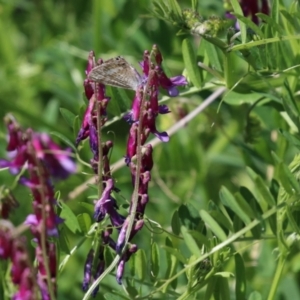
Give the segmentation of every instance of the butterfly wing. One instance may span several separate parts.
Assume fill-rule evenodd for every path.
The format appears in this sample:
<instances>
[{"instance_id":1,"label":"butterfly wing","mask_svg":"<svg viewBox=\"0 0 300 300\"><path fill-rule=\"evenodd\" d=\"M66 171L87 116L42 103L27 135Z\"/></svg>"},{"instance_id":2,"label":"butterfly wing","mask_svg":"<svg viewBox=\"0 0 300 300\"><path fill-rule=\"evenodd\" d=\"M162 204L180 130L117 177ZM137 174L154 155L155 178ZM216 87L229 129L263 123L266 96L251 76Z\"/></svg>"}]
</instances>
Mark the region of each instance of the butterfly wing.
<instances>
[{"instance_id":1,"label":"butterfly wing","mask_svg":"<svg viewBox=\"0 0 300 300\"><path fill-rule=\"evenodd\" d=\"M125 59L119 56L120 57L113 58L106 61L92 69L88 76L89 79L95 82L101 83L107 85L129 89L136 90L138 86L142 83L142 79L141 75L137 72L135 68L130 65Z\"/></svg>"}]
</instances>

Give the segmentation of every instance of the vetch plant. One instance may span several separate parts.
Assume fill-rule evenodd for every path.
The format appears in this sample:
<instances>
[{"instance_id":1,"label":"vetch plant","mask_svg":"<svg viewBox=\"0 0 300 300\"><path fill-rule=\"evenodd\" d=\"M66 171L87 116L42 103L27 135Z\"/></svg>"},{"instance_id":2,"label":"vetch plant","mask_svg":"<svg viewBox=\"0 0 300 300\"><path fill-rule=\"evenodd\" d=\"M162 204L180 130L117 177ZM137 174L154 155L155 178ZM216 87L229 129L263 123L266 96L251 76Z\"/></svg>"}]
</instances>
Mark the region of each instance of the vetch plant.
<instances>
[{"instance_id":1,"label":"vetch plant","mask_svg":"<svg viewBox=\"0 0 300 300\"><path fill-rule=\"evenodd\" d=\"M1 112L12 111L20 121L40 130L22 129L13 117L7 114L5 134L0 134L0 168L0 299L133 299L238 299L300 299L299 284L300 214L299 69L299 0L223 1L189 1L164 0L142 1L97 1L72 3L72 11L49 1L24 7L8 0L1 5L0 38L6 42L0 46L2 60L0 94ZM43 18L43 38L39 40L35 22L40 13ZM128 61L139 57L141 61L136 69ZM166 67L183 74L172 78ZM61 148L58 144L59 138L73 150ZM23 27L24 16L32 10L30 17ZM80 107L80 92L86 102ZM158 44L147 50L153 39ZM11 26L4 26L12 17ZM89 53L83 49L96 49ZM145 5L148 13L145 19Z\"/></svg>"},{"instance_id":2,"label":"vetch plant","mask_svg":"<svg viewBox=\"0 0 300 300\"><path fill-rule=\"evenodd\" d=\"M90 52L86 73L87 77L84 82L85 94L88 100L88 105L76 140L76 144L88 137L93 155L91 165L97 176L99 200L95 200L94 216L95 222L101 222L108 215L111 223L104 228L99 226L94 235L101 237L89 252L85 265L84 273L83 290L87 290L90 283L94 282L91 288L86 295L91 293L95 296L99 287L94 287L101 281L96 279L105 271L104 247L109 246L118 254L116 280L121 285L125 265L131 255L137 251L137 245L133 244L127 245L130 241L144 225L143 215L149 199L148 190L148 185L151 178L151 170L153 166L152 145L145 145L147 139L151 133L158 137L162 142L168 142L169 138L166 132L159 132L156 128L156 119L159 114L165 114L169 112L167 105L159 105L159 88L166 89L170 96L178 96L177 86L186 85L187 83L184 76L179 76L168 78L161 67L163 59L158 47L154 45L151 52L145 50L141 64L143 75L141 75L121 57L104 62L100 59L96 62L94 53ZM101 130L107 119L107 106L112 99L105 94L105 84L124 88L135 89L135 95L130 112L123 117L130 125L125 161L130 170L133 188L128 216L124 216L118 213L118 207L117 202L112 193L116 188L111 174L109 162L109 153L113 145L112 141L102 141ZM116 229L118 233L117 241L111 239L112 229ZM98 268L92 268L93 264L98 264ZM91 274L93 269L98 270Z\"/></svg>"},{"instance_id":3,"label":"vetch plant","mask_svg":"<svg viewBox=\"0 0 300 300\"><path fill-rule=\"evenodd\" d=\"M55 178L61 180L66 178L77 170L74 162L70 157L70 151L61 149L47 134L34 132L32 129L22 130L18 124L12 116L7 116L5 120L8 131L8 141L7 150L10 156L10 160L0 159L0 167L7 168L14 175L20 174L19 183L29 188L32 195L32 203L33 213L27 216L22 229L14 228L9 221L1 221L1 242L0 247L1 259L11 260L11 272L12 282L18 286L17 290L12 299L38 299L40 294L41 299L55 299L57 291L57 258L56 239L58 236L58 226L64 221L57 214L56 201L52 181ZM19 236L28 226L33 236L33 241L35 245L36 270L33 269L24 242L24 238ZM4 197L1 211L2 217L7 209L7 197ZM24 176L24 170L28 175ZM5 216L8 217L7 211ZM14 197L10 194L10 198Z\"/></svg>"}]
</instances>

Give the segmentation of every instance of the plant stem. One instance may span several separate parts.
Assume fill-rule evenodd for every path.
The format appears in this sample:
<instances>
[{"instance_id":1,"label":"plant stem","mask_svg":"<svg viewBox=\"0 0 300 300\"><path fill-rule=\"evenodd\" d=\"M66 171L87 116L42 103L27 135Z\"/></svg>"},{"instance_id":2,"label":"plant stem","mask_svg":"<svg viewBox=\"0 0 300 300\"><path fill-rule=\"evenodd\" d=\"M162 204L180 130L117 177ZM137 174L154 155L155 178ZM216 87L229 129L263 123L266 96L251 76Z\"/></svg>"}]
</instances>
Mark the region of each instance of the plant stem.
<instances>
[{"instance_id":1,"label":"plant stem","mask_svg":"<svg viewBox=\"0 0 300 300\"><path fill-rule=\"evenodd\" d=\"M281 254L278 261L275 273L271 286L267 300L271 300L275 299L276 294L275 294L279 283L286 260L286 255Z\"/></svg>"}]
</instances>

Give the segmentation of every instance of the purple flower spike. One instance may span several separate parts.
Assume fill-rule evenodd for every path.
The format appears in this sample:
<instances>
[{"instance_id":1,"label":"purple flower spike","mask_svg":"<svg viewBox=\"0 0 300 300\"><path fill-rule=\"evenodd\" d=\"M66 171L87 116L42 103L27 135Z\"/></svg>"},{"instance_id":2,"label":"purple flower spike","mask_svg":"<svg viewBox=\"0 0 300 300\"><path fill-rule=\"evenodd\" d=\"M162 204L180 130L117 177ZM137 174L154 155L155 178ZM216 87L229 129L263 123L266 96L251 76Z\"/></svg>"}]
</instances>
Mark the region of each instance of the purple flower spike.
<instances>
[{"instance_id":1,"label":"purple flower spike","mask_svg":"<svg viewBox=\"0 0 300 300\"><path fill-rule=\"evenodd\" d=\"M122 279L125 267L125 260L120 260L119 264L118 265L116 275L116 279L119 285L122 285Z\"/></svg>"},{"instance_id":2,"label":"purple flower spike","mask_svg":"<svg viewBox=\"0 0 300 300\"><path fill-rule=\"evenodd\" d=\"M140 63L141 66L144 74L146 77L149 75L150 66L149 63L149 58L150 54L148 50L145 50L144 52L143 61L141 62Z\"/></svg>"},{"instance_id":3,"label":"purple flower spike","mask_svg":"<svg viewBox=\"0 0 300 300\"><path fill-rule=\"evenodd\" d=\"M152 49L154 53L155 57L155 60L158 66L161 66L163 60L162 55L157 46L158 45L153 45Z\"/></svg>"},{"instance_id":4,"label":"purple flower spike","mask_svg":"<svg viewBox=\"0 0 300 300\"><path fill-rule=\"evenodd\" d=\"M84 277L82 285L82 289L85 293L88 290L90 282L91 282L92 271L92 267L94 258L94 251L95 250L91 249L88 254L87 258L85 262L84 271Z\"/></svg>"},{"instance_id":5,"label":"purple flower spike","mask_svg":"<svg viewBox=\"0 0 300 300\"><path fill-rule=\"evenodd\" d=\"M98 156L98 136L96 127L92 124L91 124L89 128L89 138L90 148L94 155L94 156Z\"/></svg>"},{"instance_id":6,"label":"purple flower spike","mask_svg":"<svg viewBox=\"0 0 300 300\"><path fill-rule=\"evenodd\" d=\"M105 262L104 260L100 260L96 270L96 274L95 272L94 278L95 280L103 273L105 266ZM100 286L99 284L97 287L95 287L92 293L92 297L96 297L97 294L99 290Z\"/></svg>"},{"instance_id":7,"label":"purple flower spike","mask_svg":"<svg viewBox=\"0 0 300 300\"><path fill-rule=\"evenodd\" d=\"M111 215L111 214L115 212L115 210L117 207L115 199L111 196L111 191L112 193L114 186L114 182L111 178L106 181L106 185L105 189L104 189L100 199L96 202L94 212L94 217L97 222L101 222L107 213ZM118 220L115 214L113 214L117 224L119 222L119 218Z\"/></svg>"},{"instance_id":8,"label":"purple flower spike","mask_svg":"<svg viewBox=\"0 0 300 300\"><path fill-rule=\"evenodd\" d=\"M185 77L181 75L170 78L168 78L164 72L161 67L157 66L156 65L155 69L158 75L159 81L160 84L162 88L168 90L169 95L172 97L174 97L178 95L179 93L176 87L178 86L182 86L187 84L187 81Z\"/></svg>"},{"instance_id":9,"label":"purple flower spike","mask_svg":"<svg viewBox=\"0 0 300 300\"><path fill-rule=\"evenodd\" d=\"M32 142L37 156L38 157L44 160L52 176L59 179L64 179L68 177L72 173L76 173L76 165L70 158L70 149L63 150L46 134L33 134L32 138Z\"/></svg>"},{"instance_id":10,"label":"purple flower spike","mask_svg":"<svg viewBox=\"0 0 300 300\"><path fill-rule=\"evenodd\" d=\"M130 259L131 255L135 253L138 249L136 245L134 243L133 246L132 244L128 250L124 253L117 267L116 278L117 282L121 285L122 284L122 280L125 268L125 263Z\"/></svg>"}]
</instances>

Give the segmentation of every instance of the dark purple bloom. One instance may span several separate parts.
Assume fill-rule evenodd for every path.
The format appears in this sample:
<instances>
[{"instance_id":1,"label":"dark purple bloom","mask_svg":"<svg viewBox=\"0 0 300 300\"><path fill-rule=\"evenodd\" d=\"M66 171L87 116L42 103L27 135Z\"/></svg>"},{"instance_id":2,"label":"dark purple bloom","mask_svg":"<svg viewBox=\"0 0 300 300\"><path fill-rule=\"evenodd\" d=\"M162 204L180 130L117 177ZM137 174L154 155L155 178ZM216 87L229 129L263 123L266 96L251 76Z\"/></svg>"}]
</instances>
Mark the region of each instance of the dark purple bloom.
<instances>
[{"instance_id":1,"label":"dark purple bloom","mask_svg":"<svg viewBox=\"0 0 300 300\"><path fill-rule=\"evenodd\" d=\"M109 214L113 226L118 227L122 225L124 221L124 217L117 212L116 209L118 208L115 200L111 195L112 190L113 192L114 187L114 183L113 179L109 178L106 182L106 185L104 189L101 197L95 204L95 208L94 217L97 222L98 222L102 221L106 214Z\"/></svg>"},{"instance_id":2,"label":"dark purple bloom","mask_svg":"<svg viewBox=\"0 0 300 300\"><path fill-rule=\"evenodd\" d=\"M105 267L105 261L103 260L99 260L99 262L97 266L95 275L93 276L95 281L103 272ZM99 290L100 286L99 284L97 287L95 287L92 293L92 297L96 297L97 294Z\"/></svg>"},{"instance_id":3,"label":"dark purple bloom","mask_svg":"<svg viewBox=\"0 0 300 300\"><path fill-rule=\"evenodd\" d=\"M129 248L123 255L117 267L116 278L117 282L121 285L122 283L122 279L125 268L125 263L130 259L131 255L137 251L138 250L137 245L133 244L129 247Z\"/></svg>"},{"instance_id":4,"label":"dark purple bloom","mask_svg":"<svg viewBox=\"0 0 300 300\"><path fill-rule=\"evenodd\" d=\"M84 291L85 293L88 289L91 281L92 272L92 268L94 257L94 251L95 250L91 249L88 254L87 258L85 262L84 271L84 277L82 285L83 292Z\"/></svg>"},{"instance_id":5,"label":"dark purple bloom","mask_svg":"<svg viewBox=\"0 0 300 300\"><path fill-rule=\"evenodd\" d=\"M175 97L178 96L179 92L176 87L179 86L187 85L187 81L185 77L181 75L170 78L168 78L164 72L161 67L157 66L155 68L158 75L159 84L160 84L162 88L166 89L171 97Z\"/></svg>"},{"instance_id":6,"label":"dark purple bloom","mask_svg":"<svg viewBox=\"0 0 300 300\"><path fill-rule=\"evenodd\" d=\"M52 176L59 179L65 179L71 174L76 172L76 165L73 160L70 159L71 149L62 150L48 135L43 133L39 134L34 133L32 136L32 142L36 155L40 159L42 159L45 163Z\"/></svg>"},{"instance_id":7,"label":"dark purple bloom","mask_svg":"<svg viewBox=\"0 0 300 300\"><path fill-rule=\"evenodd\" d=\"M127 230L129 223L129 217L127 217L123 224L123 225L120 231L116 245L116 249L115 249L117 253L121 253L122 250L124 246L126 235ZM129 237L129 241L133 238L138 231L142 228L144 224L144 220L138 220L134 225L131 232Z\"/></svg>"},{"instance_id":8,"label":"dark purple bloom","mask_svg":"<svg viewBox=\"0 0 300 300\"><path fill-rule=\"evenodd\" d=\"M159 114L166 114L170 112L170 111L167 105L159 105Z\"/></svg>"}]
</instances>

